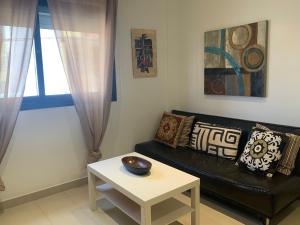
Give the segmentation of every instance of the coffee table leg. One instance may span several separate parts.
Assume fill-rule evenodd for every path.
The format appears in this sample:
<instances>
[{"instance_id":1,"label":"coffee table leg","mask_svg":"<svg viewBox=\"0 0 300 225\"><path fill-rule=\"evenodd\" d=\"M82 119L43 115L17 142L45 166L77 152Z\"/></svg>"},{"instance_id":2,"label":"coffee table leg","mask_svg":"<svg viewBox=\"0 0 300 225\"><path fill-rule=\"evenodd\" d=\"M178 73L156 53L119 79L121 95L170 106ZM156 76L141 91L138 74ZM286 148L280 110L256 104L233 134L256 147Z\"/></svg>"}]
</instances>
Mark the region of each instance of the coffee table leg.
<instances>
[{"instance_id":1,"label":"coffee table leg","mask_svg":"<svg viewBox=\"0 0 300 225\"><path fill-rule=\"evenodd\" d=\"M141 225L151 225L151 206L147 205L143 206L141 206Z\"/></svg>"},{"instance_id":2,"label":"coffee table leg","mask_svg":"<svg viewBox=\"0 0 300 225\"><path fill-rule=\"evenodd\" d=\"M89 199L90 209L92 210L96 210L96 188L95 175L93 174L89 171L88 172L88 183L89 195Z\"/></svg>"},{"instance_id":3,"label":"coffee table leg","mask_svg":"<svg viewBox=\"0 0 300 225\"><path fill-rule=\"evenodd\" d=\"M200 203L200 185L198 184L193 188L191 190L191 206L194 210L191 214L191 224L194 225L199 225L200 223L199 213Z\"/></svg>"}]
</instances>

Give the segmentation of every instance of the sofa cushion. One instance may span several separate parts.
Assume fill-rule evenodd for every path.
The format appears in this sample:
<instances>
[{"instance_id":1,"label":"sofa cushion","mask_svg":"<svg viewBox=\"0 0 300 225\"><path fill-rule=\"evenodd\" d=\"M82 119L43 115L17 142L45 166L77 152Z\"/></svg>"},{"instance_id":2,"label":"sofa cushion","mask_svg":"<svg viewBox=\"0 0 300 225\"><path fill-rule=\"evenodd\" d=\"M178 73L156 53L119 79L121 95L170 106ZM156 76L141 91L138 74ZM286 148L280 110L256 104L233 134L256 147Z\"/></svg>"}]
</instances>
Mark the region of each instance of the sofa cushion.
<instances>
[{"instance_id":1,"label":"sofa cushion","mask_svg":"<svg viewBox=\"0 0 300 225\"><path fill-rule=\"evenodd\" d=\"M176 148L182 129L184 125L184 119L187 117L164 112L162 117L160 123L159 127L154 138L157 141L165 144L170 146L174 148Z\"/></svg>"},{"instance_id":2,"label":"sofa cushion","mask_svg":"<svg viewBox=\"0 0 300 225\"><path fill-rule=\"evenodd\" d=\"M272 131L265 131L259 130L255 128L252 133L238 162L240 167L247 169L257 175L272 177L275 172L280 159L281 159L286 141L286 134L276 133Z\"/></svg>"},{"instance_id":3,"label":"sofa cushion","mask_svg":"<svg viewBox=\"0 0 300 225\"><path fill-rule=\"evenodd\" d=\"M204 123L199 121L195 123L192 133L190 144L191 147L196 150L200 150L212 155L216 155L220 157L235 160L237 155L239 143L241 136L241 130L237 129L221 127L221 126Z\"/></svg>"},{"instance_id":4,"label":"sofa cushion","mask_svg":"<svg viewBox=\"0 0 300 225\"><path fill-rule=\"evenodd\" d=\"M178 141L178 146L185 147L190 144L189 143L190 135L192 128L195 116L189 116L184 119L184 123L180 137Z\"/></svg>"},{"instance_id":5,"label":"sofa cushion","mask_svg":"<svg viewBox=\"0 0 300 225\"><path fill-rule=\"evenodd\" d=\"M281 173L285 175L291 175L292 172L295 167L295 163L297 155L299 151L300 145L300 136L293 134L289 133L285 133L285 134L288 138L287 144L286 144L283 155L279 162L279 164L276 170ZM257 122L256 127L263 130L269 131L271 130L267 127L258 123Z\"/></svg>"}]
</instances>

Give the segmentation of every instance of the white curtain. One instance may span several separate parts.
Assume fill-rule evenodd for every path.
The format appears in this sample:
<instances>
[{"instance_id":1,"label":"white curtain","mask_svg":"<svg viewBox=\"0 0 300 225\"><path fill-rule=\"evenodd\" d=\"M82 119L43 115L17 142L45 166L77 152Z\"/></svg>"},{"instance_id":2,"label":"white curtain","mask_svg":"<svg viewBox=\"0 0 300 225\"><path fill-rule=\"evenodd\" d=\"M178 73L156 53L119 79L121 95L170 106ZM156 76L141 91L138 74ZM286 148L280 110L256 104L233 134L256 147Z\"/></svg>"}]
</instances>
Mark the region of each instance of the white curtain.
<instances>
[{"instance_id":1,"label":"white curtain","mask_svg":"<svg viewBox=\"0 0 300 225\"><path fill-rule=\"evenodd\" d=\"M95 162L101 158L100 146L106 129L109 116L112 92L112 80L115 42L116 24L117 0L48 0L49 9L52 17L53 24L63 63L70 89L80 121L88 150L88 163Z\"/></svg>"},{"instance_id":2,"label":"white curtain","mask_svg":"<svg viewBox=\"0 0 300 225\"><path fill-rule=\"evenodd\" d=\"M29 65L32 46L37 4L37 0L1 0L0 5L0 163L1 163L5 154L13 132L21 105ZM0 177L0 191L4 191L5 187Z\"/></svg>"}]
</instances>

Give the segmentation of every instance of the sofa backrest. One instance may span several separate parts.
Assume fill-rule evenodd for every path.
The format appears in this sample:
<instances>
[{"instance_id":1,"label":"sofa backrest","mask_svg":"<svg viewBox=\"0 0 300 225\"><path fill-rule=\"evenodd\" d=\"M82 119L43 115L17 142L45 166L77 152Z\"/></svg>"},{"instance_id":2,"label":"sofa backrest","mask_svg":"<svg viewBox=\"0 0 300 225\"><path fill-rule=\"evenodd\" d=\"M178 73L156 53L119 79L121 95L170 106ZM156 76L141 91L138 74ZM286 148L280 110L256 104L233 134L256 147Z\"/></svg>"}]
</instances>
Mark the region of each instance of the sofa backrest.
<instances>
[{"instance_id":1,"label":"sofa backrest","mask_svg":"<svg viewBox=\"0 0 300 225\"><path fill-rule=\"evenodd\" d=\"M283 125L273 124L256 121L243 120L239 119L223 117L211 115L200 114L182 111L174 110L173 109L172 113L180 115L189 116L195 116L194 124L198 121L219 125L231 128L239 128L243 131L242 134L239 145L239 149L238 156L242 153L247 142L248 138L248 137L252 129L252 127L255 127L256 123L259 123L266 126L272 130L273 130L285 133L292 133L300 136L300 127L295 127ZM294 172L298 175L300 176L300 150L299 152L296 161L295 169Z\"/></svg>"}]
</instances>

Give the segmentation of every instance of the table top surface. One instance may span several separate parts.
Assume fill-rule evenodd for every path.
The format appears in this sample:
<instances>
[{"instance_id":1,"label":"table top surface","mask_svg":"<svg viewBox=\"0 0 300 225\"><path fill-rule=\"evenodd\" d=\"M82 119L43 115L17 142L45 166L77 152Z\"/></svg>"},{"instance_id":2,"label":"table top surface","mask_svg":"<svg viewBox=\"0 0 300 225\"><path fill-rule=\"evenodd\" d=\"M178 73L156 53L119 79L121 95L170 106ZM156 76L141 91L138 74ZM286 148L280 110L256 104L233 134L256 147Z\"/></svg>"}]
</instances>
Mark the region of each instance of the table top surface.
<instances>
[{"instance_id":1,"label":"table top surface","mask_svg":"<svg viewBox=\"0 0 300 225\"><path fill-rule=\"evenodd\" d=\"M135 152L128 154L105 160L94 163L88 165L88 170L97 176L105 181L110 183L116 187L117 189L121 189L122 191L135 197L141 201L146 202L157 197L176 190L184 186L186 186L199 183L200 179L187 173L186 173L150 158L138 153ZM151 162L152 166L151 170L149 174L143 176L135 175L127 171L123 165L121 159L126 156L137 156L147 160Z\"/></svg>"}]
</instances>

